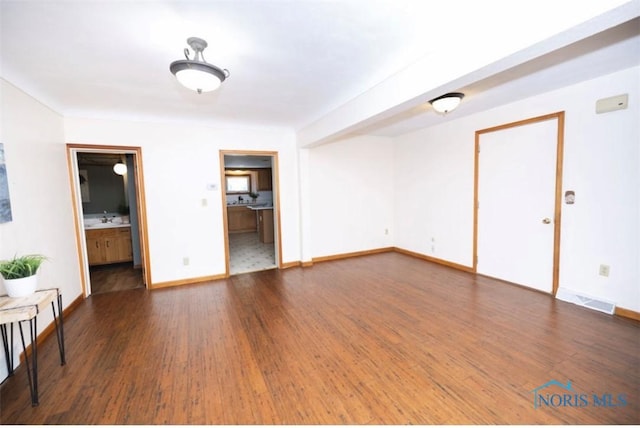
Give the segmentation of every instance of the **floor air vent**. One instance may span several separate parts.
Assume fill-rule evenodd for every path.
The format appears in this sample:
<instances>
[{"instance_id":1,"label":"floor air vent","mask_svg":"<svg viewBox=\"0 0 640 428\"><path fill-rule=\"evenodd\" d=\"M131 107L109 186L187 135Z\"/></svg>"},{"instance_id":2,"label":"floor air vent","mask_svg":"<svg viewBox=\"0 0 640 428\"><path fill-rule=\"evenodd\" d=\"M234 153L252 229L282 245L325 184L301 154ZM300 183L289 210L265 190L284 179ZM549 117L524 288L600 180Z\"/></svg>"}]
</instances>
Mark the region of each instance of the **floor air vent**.
<instances>
[{"instance_id":1,"label":"floor air vent","mask_svg":"<svg viewBox=\"0 0 640 428\"><path fill-rule=\"evenodd\" d=\"M613 314L615 310L615 304L601 299L577 293L560 287L555 297L560 300L609 314Z\"/></svg>"}]
</instances>

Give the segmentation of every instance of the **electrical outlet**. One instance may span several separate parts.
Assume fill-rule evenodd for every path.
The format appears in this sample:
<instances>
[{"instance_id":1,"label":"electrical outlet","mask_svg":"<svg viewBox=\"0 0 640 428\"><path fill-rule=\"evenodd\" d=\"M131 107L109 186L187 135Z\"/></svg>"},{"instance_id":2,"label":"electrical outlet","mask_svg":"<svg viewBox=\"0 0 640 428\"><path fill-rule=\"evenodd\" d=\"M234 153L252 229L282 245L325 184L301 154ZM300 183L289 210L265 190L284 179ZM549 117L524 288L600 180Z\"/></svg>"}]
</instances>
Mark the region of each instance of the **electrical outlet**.
<instances>
[{"instance_id":1,"label":"electrical outlet","mask_svg":"<svg viewBox=\"0 0 640 428\"><path fill-rule=\"evenodd\" d=\"M204 197L201 201L201 203L202 207L206 207L208 204L208 200L205 198Z\"/></svg>"},{"instance_id":2,"label":"electrical outlet","mask_svg":"<svg viewBox=\"0 0 640 428\"><path fill-rule=\"evenodd\" d=\"M389 234L389 230L386 228L385 227L384 234L387 235Z\"/></svg>"},{"instance_id":3,"label":"electrical outlet","mask_svg":"<svg viewBox=\"0 0 640 428\"><path fill-rule=\"evenodd\" d=\"M608 277L610 272L610 266L608 265L601 264L599 268L599 275L601 276Z\"/></svg>"},{"instance_id":4,"label":"electrical outlet","mask_svg":"<svg viewBox=\"0 0 640 428\"><path fill-rule=\"evenodd\" d=\"M184 257L183 260L183 264L184 266L188 266L190 262L190 261L188 257Z\"/></svg>"}]
</instances>

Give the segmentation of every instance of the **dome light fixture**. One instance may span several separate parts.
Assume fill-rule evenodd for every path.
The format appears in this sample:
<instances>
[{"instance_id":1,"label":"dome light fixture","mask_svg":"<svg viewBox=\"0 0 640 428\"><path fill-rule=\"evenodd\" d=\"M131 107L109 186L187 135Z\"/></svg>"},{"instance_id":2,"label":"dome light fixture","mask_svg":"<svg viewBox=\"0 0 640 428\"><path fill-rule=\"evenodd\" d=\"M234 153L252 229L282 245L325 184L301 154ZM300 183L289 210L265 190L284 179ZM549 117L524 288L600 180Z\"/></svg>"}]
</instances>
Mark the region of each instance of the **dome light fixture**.
<instances>
[{"instance_id":1,"label":"dome light fixture","mask_svg":"<svg viewBox=\"0 0 640 428\"><path fill-rule=\"evenodd\" d=\"M174 61L170 65L170 70L181 84L189 89L196 91L199 94L217 89L221 84L230 74L227 69L222 69L206 62L203 56L203 51L208 45L206 41L200 38L194 37L189 37L187 42L194 52L193 60L189 58L189 49L185 47L184 52L186 59Z\"/></svg>"},{"instance_id":2,"label":"dome light fixture","mask_svg":"<svg viewBox=\"0 0 640 428\"><path fill-rule=\"evenodd\" d=\"M124 175L127 173L127 168L126 164L125 164L121 162L114 164L113 169L113 170L115 174L123 176Z\"/></svg>"},{"instance_id":3,"label":"dome light fixture","mask_svg":"<svg viewBox=\"0 0 640 428\"><path fill-rule=\"evenodd\" d=\"M441 114L446 114L454 110L458 106L465 95L459 92L453 92L440 96L429 101L435 111Z\"/></svg>"}]
</instances>

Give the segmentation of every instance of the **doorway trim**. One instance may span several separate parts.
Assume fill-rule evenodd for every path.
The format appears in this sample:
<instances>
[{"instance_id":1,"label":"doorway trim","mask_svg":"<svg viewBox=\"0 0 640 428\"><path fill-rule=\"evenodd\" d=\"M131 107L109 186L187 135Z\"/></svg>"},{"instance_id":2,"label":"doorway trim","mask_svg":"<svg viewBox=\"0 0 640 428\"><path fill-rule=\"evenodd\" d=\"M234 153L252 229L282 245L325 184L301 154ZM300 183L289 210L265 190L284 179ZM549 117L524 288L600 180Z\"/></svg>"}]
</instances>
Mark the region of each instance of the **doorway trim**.
<instances>
[{"instance_id":1,"label":"doorway trim","mask_svg":"<svg viewBox=\"0 0 640 428\"><path fill-rule=\"evenodd\" d=\"M553 257L552 280L552 295L555 296L557 292L559 284L560 249L561 229L562 188L563 166L564 127L565 117L565 112L562 111L522 120L476 131L475 136L474 171L474 206L473 229L473 272L477 274L478 256L478 235L479 181L479 167L480 139L481 135L507 129L550 120L557 120L556 145L556 160L554 218Z\"/></svg>"},{"instance_id":2,"label":"doorway trim","mask_svg":"<svg viewBox=\"0 0 640 428\"><path fill-rule=\"evenodd\" d=\"M273 160L272 166L273 198L275 225L275 230L276 250L277 254L276 261L276 269L282 269L282 250L281 227L279 179L279 164L277 151L228 150L220 150L219 154L220 168L220 181L221 197L223 216L224 245L225 255L225 278L230 277L230 263L229 240L226 194L225 177L225 170L224 155L271 156Z\"/></svg>"},{"instance_id":3,"label":"doorway trim","mask_svg":"<svg viewBox=\"0 0 640 428\"><path fill-rule=\"evenodd\" d=\"M135 169L133 176L136 193L136 205L138 213L138 227L143 277L146 289L152 288L149 254L145 196L143 167L141 147L131 146L122 146L75 144L67 143L67 158L75 227L76 231L76 244L78 251L78 261L80 269L82 289L84 297L88 297L88 286L89 278L87 250L82 218L80 191L80 184L78 176L77 153L82 152L87 152L111 154L133 154Z\"/></svg>"}]
</instances>

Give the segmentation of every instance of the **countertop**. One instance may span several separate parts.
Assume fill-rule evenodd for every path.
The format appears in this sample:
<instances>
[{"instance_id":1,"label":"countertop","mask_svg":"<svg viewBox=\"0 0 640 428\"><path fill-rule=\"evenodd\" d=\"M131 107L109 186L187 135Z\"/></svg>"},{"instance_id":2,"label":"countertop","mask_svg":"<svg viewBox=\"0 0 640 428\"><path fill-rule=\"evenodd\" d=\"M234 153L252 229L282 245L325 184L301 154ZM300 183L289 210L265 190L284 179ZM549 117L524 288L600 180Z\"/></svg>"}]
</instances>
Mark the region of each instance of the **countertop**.
<instances>
[{"instance_id":1,"label":"countertop","mask_svg":"<svg viewBox=\"0 0 640 428\"><path fill-rule=\"evenodd\" d=\"M260 210L273 209L273 205L267 204L227 204L227 208L232 207L245 207L252 210Z\"/></svg>"},{"instance_id":2,"label":"countertop","mask_svg":"<svg viewBox=\"0 0 640 428\"><path fill-rule=\"evenodd\" d=\"M90 225L85 224L84 230L90 230L107 229L112 228L131 227L131 223L113 223L109 222L107 223L103 223L99 222L101 223L88 224Z\"/></svg>"}]
</instances>

